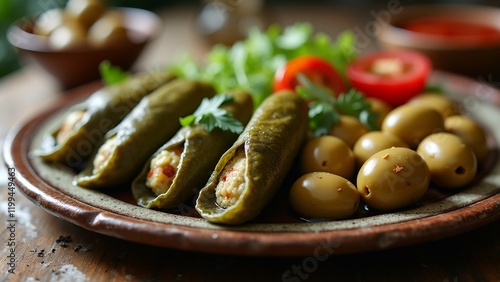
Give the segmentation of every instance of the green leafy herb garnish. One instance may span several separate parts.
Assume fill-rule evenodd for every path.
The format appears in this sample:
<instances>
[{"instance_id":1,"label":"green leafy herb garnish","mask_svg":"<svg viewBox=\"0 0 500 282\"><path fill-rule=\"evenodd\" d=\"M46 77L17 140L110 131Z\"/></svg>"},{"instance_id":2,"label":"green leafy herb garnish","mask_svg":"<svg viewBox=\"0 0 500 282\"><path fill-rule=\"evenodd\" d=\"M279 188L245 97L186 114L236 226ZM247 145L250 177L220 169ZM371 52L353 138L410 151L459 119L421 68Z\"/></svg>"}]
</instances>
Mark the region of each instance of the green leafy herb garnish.
<instances>
[{"instance_id":1,"label":"green leafy herb garnish","mask_svg":"<svg viewBox=\"0 0 500 282\"><path fill-rule=\"evenodd\" d=\"M334 41L325 33L315 33L311 25L307 23L298 23L282 29L277 26L272 26L265 31L255 29L251 30L245 40L237 42L230 47L217 44L207 55L203 64L198 64L193 57L183 56L171 66L170 70L180 77L203 80L212 84L220 94L235 89L242 89L252 94L255 106L257 106L273 92L273 81L276 71L288 61L300 56L313 54L330 62L340 74L344 74L347 65L355 56L355 38L353 32L347 31L339 34Z\"/></svg>"},{"instance_id":2,"label":"green leafy herb garnish","mask_svg":"<svg viewBox=\"0 0 500 282\"><path fill-rule=\"evenodd\" d=\"M189 126L193 124L198 124L203 125L208 132L212 132L215 128L219 128L225 131L230 131L237 134L241 133L245 127L228 112L224 109L219 107L225 103L233 100L232 96L221 94L223 95L217 95L210 99L204 98L197 110L191 115L179 119L182 126Z\"/></svg>"},{"instance_id":3,"label":"green leafy herb garnish","mask_svg":"<svg viewBox=\"0 0 500 282\"><path fill-rule=\"evenodd\" d=\"M359 119L362 124L370 130L378 129L376 123L379 114L371 110L371 104L367 101L362 93L354 89L349 90L348 92L339 94L337 98L334 97L329 89L313 83L304 74L299 74L297 78L299 82L299 86L295 90L305 99L311 101L309 104L309 124L315 135L319 136L327 134L334 125L338 123L340 119L340 115L346 115L353 116Z\"/></svg>"},{"instance_id":4,"label":"green leafy herb garnish","mask_svg":"<svg viewBox=\"0 0 500 282\"><path fill-rule=\"evenodd\" d=\"M128 73L127 73L120 68L116 66L114 66L107 60L103 61L99 64L99 70L101 77L106 85L112 85L123 81L128 77Z\"/></svg>"},{"instance_id":5,"label":"green leafy herb garnish","mask_svg":"<svg viewBox=\"0 0 500 282\"><path fill-rule=\"evenodd\" d=\"M311 102L309 105L309 113L308 111L310 129L313 129L316 136L320 136L328 134L333 125L338 124L340 117L339 115L332 106L332 105L326 102Z\"/></svg>"}]
</instances>

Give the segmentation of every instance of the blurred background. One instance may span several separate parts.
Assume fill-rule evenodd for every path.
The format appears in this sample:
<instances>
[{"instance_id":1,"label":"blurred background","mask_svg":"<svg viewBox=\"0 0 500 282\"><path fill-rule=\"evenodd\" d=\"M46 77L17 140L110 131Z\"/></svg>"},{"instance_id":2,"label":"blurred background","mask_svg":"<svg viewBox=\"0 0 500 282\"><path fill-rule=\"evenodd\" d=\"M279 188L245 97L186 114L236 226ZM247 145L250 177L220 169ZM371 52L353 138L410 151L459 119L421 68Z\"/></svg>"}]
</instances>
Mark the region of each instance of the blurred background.
<instances>
[{"instance_id":1,"label":"blurred background","mask_svg":"<svg viewBox=\"0 0 500 282\"><path fill-rule=\"evenodd\" d=\"M8 43L5 36L8 26L14 21L24 16L36 14L49 9L64 6L68 0L0 0L0 78L14 71L20 67L19 59L16 53ZM336 6L344 8L363 9L374 9L387 6L388 2L398 0L310 0L306 2L302 0L264 0L264 8L267 6L292 5L300 6L309 5L327 5ZM110 6L118 6L142 8L154 11L171 7L183 5L199 6L200 8L211 0L145 0L141 1L133 0L107 0L106 3ZM449 3L472 4L495 6L500 6L500 1L496 0L463 0L459 1L443 0L422 0L424 1L401 0L406 5L430 3ZM229 0L235 2L246 0Z\"/></svg>"}]
</instances>

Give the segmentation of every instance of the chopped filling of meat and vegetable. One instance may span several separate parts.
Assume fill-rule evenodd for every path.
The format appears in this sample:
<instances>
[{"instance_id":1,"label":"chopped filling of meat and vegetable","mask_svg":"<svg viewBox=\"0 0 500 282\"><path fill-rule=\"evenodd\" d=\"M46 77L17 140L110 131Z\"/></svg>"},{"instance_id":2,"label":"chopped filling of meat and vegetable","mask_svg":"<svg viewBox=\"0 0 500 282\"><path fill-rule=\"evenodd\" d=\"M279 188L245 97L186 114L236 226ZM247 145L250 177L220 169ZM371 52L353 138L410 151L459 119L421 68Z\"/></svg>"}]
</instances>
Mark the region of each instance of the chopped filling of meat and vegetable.
<instances>
[{"instance_id":1,"label":"chopped filling of meat and vegetable","mask_svg":"<svg viewBox=\"0 0 500 282\"><path fill-rule=\"evenodd\" d=\"M244 150L239 150L228 163L224 169L221 174L217 185L215 189L216 197L216 201L219 206L223 208L227 208L235 204L238 200L242 194L245 188L246 183L245 179L246 163L246 158Z\"/></svg>"},{"instance_id":2,"label":"chopped filling of meat and vegetable","mask_svg":"<svg viewBox=\"0 0 500 282\"><path fill-rule=\"evenodd\" d=\"M58 132L56 138L56 142L59 144L64 143L68 137L72 134L75 128L76 124L81 121L85 114L85 111L81 110L77 111L74 111L67 115Z\"/></svg>"},{"instance_id":3,"label":"chopped filling of meat and vegetable","mask_svg":"<svg viewBox=\"0 0 500 282\"><path fill-rule=\"evenodd\" d=\"M146 186L152 189L153 192L157 195L167 192L172 184L175 177L177 173L181 154L183 149L182 147L174 150L164 150L151 160L150 170L147 176Z\"/></svg>"},{"instance_id":4,"label":"chopped filling of meat and vegetable","mask_svg":"<svg viewBox=\"0 0 500 282\"><path fill-rule=\"evenodd\" d=\"M105 167L109 159L113 154L116 148L117 144L117 138L115 137L111 137L113 138L108 139L99 149L97 154L93 162L93 174L97 174L99 171Z\"/></svg>"}]
</instances>

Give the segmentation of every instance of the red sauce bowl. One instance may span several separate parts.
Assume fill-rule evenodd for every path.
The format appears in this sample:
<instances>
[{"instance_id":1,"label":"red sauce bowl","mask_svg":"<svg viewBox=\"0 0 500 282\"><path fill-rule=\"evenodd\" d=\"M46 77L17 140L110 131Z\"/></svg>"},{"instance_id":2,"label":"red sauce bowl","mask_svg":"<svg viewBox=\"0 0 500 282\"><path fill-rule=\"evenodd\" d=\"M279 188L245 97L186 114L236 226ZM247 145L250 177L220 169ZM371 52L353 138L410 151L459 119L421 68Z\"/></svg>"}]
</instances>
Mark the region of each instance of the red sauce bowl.
<instances>
[{"instance_id":1,"label":"red sauce bowl","mask_svg":"<svg viewBox=\"0 0 500 282\"><path fill-rule=\"evenodd\" d=\"M423 5L417 6L403 7L398 15L393 15L383 27L377 37L381 48L391 50L411 50L423 53L430 58L435 69L443 70L468 75L473 77L486 76L500 73L500 9L495 7L463 5Z\"/></svg>"}]
</instances>

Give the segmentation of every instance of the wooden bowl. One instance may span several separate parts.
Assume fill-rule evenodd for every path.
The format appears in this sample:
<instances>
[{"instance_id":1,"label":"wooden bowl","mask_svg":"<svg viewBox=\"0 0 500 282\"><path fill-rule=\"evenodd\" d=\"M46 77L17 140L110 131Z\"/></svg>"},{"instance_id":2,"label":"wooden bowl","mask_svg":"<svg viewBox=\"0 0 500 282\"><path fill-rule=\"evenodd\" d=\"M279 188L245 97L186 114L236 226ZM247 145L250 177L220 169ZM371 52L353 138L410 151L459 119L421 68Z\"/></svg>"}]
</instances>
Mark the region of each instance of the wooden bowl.
<instances>
[{"instance_id":1,"label":"wooden bowl","mask_svg":"<svg viewBox=\"0 0 500 282\"><path fill-rule=\"evenodd\" d=\"M8 28L7 35L8 40L19 52L23 58L33 61L38 64L54 77L64 88L70 88L100 78L98 67L102 61L107 60L112 64L126 70L130 68L139 56L148 42L154 39L160 31L162 26L160 18L155 14L146 10L131 8L118 8L117 10L123 12L125 24L130 40L119 44L109 45L99 48L87 45L77 46L79 47L58 50L52 47L49 43L47 37L32 33L34 23L33 19L24 18L17 21Z\"/></svg>"},{"instance_id":2,"label":"wooden bowl","mask_svg":"<svg viewBox=\"0 0 500 282\"><path fill-rule=\"evenodd\" d=\"M390 50L403 49L417 51L425 54L432 60L434 68L451 72L463 74L477 78L481 76L487 76L500 73L500 9L495 7L463 5L423 5L404 8L399 14L393 16L390 20L381 30L377 37L381 48ZM445 25L448 24L461 24L476 29L455 28L451 30L453 35L447 33L446 28L441 29L440 24ZM425 19L428 25L426 31L417 30L415 23L422 24Z\"/></svg>"}]
</instances>

